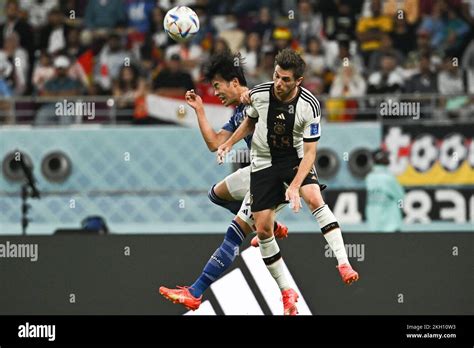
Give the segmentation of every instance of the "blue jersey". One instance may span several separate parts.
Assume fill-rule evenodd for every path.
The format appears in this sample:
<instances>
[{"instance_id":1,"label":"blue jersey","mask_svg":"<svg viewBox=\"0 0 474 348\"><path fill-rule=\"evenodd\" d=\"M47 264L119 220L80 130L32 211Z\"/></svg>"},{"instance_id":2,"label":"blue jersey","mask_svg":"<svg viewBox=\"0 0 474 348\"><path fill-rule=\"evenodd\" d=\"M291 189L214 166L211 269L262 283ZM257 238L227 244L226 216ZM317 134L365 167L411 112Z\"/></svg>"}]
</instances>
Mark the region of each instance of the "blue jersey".
<instances>
[{"instance_id":1,"label":"blue jersey","mask_svg":"<svg viewBox=\"0 0 474 348\"><path fill-rule=\"evenodd\" d=\"M235 109L233 114L230 118L229 121L221 128L223 129L233 133L236 131L239 126L243 121L245 117L245 111L246 105L242 104L239 104ZM250 150L252 139L252 137L253 133L248 135L244 138L244 140Z\"/></svg>"}]
</instances>

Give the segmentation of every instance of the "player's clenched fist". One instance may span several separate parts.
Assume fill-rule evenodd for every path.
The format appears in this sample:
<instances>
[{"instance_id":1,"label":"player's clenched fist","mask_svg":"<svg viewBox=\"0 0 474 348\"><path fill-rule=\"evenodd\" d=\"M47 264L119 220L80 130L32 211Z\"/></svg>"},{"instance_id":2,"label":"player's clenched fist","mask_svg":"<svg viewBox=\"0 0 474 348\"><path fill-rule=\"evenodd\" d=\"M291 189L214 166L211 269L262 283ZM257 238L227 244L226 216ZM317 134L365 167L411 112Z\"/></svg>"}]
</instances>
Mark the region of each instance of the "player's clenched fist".
<instances>
[{"instance_id":1,"label":"player's clenched fist","mask_svg":"<svg viewBox=\"0 0 474 348\"><path fill-rule=\"evenodd\" d=\"M196 110L202 108L203 108L203 103L201 97L195 93L194 89L187 91L185 95L186 102L194 109Z\"/></svg>"},{"instance_id":2,"label":"player's clenched fist","mask_svg":"<svg viewBox=\"0 0 474 348\"><path fill-rule=\"evenodd\" d=\"M218 164L220 164L224 163L224 159L226 154L232 149L232 145L225 143L224 143L218 147L217 154L217 160Z\"/></svg>"}]
</instances>

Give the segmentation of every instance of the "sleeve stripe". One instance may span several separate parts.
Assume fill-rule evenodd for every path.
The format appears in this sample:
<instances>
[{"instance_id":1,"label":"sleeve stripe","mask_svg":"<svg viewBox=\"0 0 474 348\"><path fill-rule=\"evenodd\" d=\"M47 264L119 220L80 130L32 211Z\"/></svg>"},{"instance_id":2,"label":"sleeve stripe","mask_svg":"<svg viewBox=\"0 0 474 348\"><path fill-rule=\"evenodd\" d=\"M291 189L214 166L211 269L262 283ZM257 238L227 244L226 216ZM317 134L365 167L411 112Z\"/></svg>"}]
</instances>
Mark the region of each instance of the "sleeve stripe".
<instances>
[{"instance_id":1,"label":"sleeve stripe","mask_svg":"<svg viewBox=\"0 0 474 348\"><path fill-rule=\"evenodd\" d=\"M319 113L316 113L317 116L321 116L321 111L319 101L309 92L302 88L302 92L301 96L307 97L303 99L309 102L315 107L318 112Z\"/></svg>"},{"instance_id":2,"label":"sleeve stripe","mask_svg":"<svg viewBox=\"0 0 474 348\"><path fill-rule=\"evenodd\" d=\"M314 118L317 118L318 112L317 114L317 109L315 107L314 103L312 102L306 97L305 97L302 93L301 98L305 101L310 105L312 109L314 114Z\"/></svg>"},{"instance_id":3,"label":"sleeve stripe","mask_svg":"<svg viewBox=\"0 0 474 348\"><path fill-rule=\"evenodd\" d=\"M315 142L319 140L320 138L320 136L313 138L303 138L303 141L306 142Z\"/></svg>"},{"instance_id":4,"label":"sleeve stripe","mask_svg":"<svg viewBox=\"0 0 474 348\"><path fill-rule=\"evenodd\" d=\"M312 100L316 103L319 104L319 102L317 98L307 89L303 87L302 88L302 92L306 95Z\"/></svg>"},{"instance_id":5,"label":"sleeve stripe","mask_svg":"<svg viewBox=\"0 0 474 348\"><path fill-rule=\"evenodd\" d=\"M268 82L256 86L250 90L250 95L254 94L254 93L262 91L266 91L270 90L271 86L272 86L273 82Z\"/></svg>"}]
</instances>

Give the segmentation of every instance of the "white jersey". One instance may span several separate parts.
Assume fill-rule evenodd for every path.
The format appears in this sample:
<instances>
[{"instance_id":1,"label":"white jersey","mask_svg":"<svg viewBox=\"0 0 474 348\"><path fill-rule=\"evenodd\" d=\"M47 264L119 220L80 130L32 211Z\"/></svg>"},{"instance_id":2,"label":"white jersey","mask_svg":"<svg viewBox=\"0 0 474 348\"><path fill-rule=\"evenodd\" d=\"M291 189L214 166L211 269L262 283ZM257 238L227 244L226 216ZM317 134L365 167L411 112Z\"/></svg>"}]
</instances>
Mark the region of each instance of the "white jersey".
<instances>
[{"instance_id":1,"label":"white jersey","mask_svg":"<svg viewBox=\"0 0 474 348\"><path fill-rule=\"evenodd\" d=\"M273 93L273 82L268 82L256 86L250 91L251 101L251 106L245 110L249 118L258 119L252 139L251 150L251 171L254 172L271 167L273 163L282 162L293 163L302 158L304 153L303 142L319 141L321 131L320 123L321 115L321 109L318 100L306 88L298 87L298 93L294 99L286 103L278 100Z\"/></svg>"}]
</instances>

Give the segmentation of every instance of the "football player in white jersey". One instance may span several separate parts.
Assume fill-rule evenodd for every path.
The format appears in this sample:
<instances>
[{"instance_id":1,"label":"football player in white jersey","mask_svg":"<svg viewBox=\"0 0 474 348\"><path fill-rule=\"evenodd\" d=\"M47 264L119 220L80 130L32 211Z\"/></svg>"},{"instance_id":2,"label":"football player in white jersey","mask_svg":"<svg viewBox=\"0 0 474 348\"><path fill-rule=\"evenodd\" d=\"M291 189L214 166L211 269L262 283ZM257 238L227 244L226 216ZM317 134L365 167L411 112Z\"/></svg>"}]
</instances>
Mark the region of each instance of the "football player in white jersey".
<instances>
[{"instance_id":1,"label":"football player in white jersey","mask_svg":"<svg viewBox=\"0 0 474 348\"><path fill-rule=\"evenodd\" d=\"M180 303L189 309L196 310L201 305L203 292L229 268L238 253L239 248L246 236L252 232L254 224L249 207L242 203L243 199L250 188L250 166L236 171L211 188L208 195L212 202L229 210L235 214L239 213L232 221L226 233L223 243L218 247L205 266L202 273L191 286L180 287L172 289L163 286L158 290L164 297L176 303ZM205 77L213 86L215 95L219 97L225 106L234 106L235 110L228 122L217 133L211 126L205 115L202 99L192 90L187 92L185 96L187 103L195 110L201 133L210 151L216 151L219 145L225 142L238 128L245 118L245 105L240 103L240 96L247 90L245 78L240 55L224 51L224 53L213 56L205 67ZM274 221L275 234L276 238L285 238L288 233L287 227ZM244 140L250 149L252 136L250 133Z\"/></svg>"},{"instance_id":2,"label":"football player in white jersey","mask_svg":"<svg viewBox=\"0 0 474 348\"><path fill-rule=\"evenodd\" d=\"M251 151L251 179L249 201L255 222L259 245L263 260L282 292L285 314L290 315L298 314L296 304L298 295L290 286L283 269L281 253L273 234L273 223L276 211L281 205L289 202L296 213L301 208L300 195L304 199L318 223L325 238L337 258L339 271L344 282L348 284L358 280L359 276L349 263L340 228L336 218L322 198L314 165L316 157L317 142L321 133L320 119L321 111L318 100L301 85L306 64L298 54L290 49L284 49L276 55L273 81L256 86L247 95L243 94L242 101L250 98L250 107L246 111L248 116L237 130L218 150L218 161L222 161L223 157L231 150L233 145L248 134L253 132Z\"/></svg>"}]
</instances>

